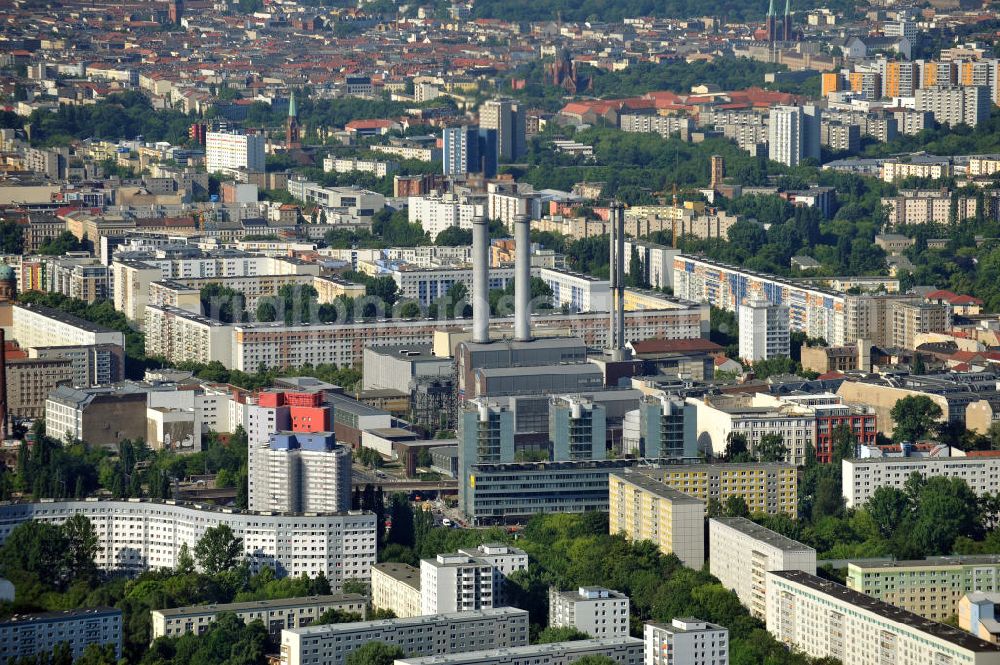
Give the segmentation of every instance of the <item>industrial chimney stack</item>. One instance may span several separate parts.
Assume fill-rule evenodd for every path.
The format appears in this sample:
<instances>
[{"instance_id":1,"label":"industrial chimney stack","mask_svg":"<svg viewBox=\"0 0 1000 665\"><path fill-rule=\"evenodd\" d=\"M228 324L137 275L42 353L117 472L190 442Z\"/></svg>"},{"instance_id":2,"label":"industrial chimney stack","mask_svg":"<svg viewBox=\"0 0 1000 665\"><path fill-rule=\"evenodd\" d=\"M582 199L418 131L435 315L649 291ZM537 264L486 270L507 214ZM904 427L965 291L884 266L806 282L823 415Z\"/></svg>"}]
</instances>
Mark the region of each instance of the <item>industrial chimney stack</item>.
<instances>
[{"instance_id":1,"label":"industrial chimney stack","mask_svg":"<svg viewBox=\"0 0 1000 665\"><path fill-rule=\"evenodd\" d=\"M515 261L514 283L515 291L515 340L521 342L531 341L531 314L530 310L531 290L530 218L526 215L517 215L514 219Z\"/></svg>"},{"instance_id":2,"label":"industrial chimney stack","mask_svg":"<svg viewBox=\"0 0 1000 665\"><path fill-rule=\"evenodd\" d=\"M472 342L477 343L486 343L490 342L489 331L490 320L489 305L489 233L487 220L483 216L478 216L473 219L473 288L472 297L473 319L473 333Z\"/></svg>"},{"instance_id":3,"label":"industrial chimney stack","mask_svg":"<svg viewBox=\"0 0 1000 665\"><path fill-rule=\"evenodd\" d=\"M625 339L624 330L624 206L616 201L611 203L609 218L611 222L610 244L609 281L611 301L610 317L609 352L615 360L623 360Z\"/></svg>"},{"instance_id":4,"label":"industrial chimney stack","mask_svg":"<svg viewBox=\"0 0 1000 665\"><path fill-rule=\"evenodd\" d=\"M0 327L0 426L2 426L2 433L0 433L0 439L7 439L10 435L8 404L8 397L6 373L6 349L5 334L4 330Z\"/></svg>"}]
</instances>

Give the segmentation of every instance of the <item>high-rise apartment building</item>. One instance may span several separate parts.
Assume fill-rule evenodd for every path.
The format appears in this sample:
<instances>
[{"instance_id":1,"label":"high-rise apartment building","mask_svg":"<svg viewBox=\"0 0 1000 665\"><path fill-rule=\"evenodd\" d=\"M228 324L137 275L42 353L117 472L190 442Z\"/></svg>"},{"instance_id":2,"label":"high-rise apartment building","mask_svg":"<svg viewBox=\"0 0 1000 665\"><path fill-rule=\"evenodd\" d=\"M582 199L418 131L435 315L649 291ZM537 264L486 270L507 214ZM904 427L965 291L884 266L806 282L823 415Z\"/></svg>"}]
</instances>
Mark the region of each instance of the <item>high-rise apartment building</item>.
<instances>
[{"instance_id":1,"label":"high-rise apartment building","mask_svg":"<svg viewBox=\"0 0 1000 665\"><path fill-rule=\"evenodd\" d=\"M616 591L596 586L585 586L573 591L561 592L553 588L549 588L549 626L574 628L594 638L625 637L629 635L629 613L630 601L626 595Z\"/></svg>"},{"instance_id":2,"label":"high-rise apartment building","mask_svg":"<svg viewBox=\"0 0 1000 665\"><path fill-rule=\"evenodd\" d=\"M430 615L453 612L462 612L485 609L494 607L494 596L493 589L494 573L493 566L487 561L461 553L437 554L436 559L422 559L420 567L421 614Z\"/></svg>"},{"instance_id":3,"label":"high-rise apartment building","mask_svg":"<svg viewBox=\"0 0 1000 665\"><path fill-rule=\"evenodd\" d=\"M794 465L783 463L705 464L668 466L643 470L645 474L705 503L712 499L724 503L732 496L743 497L752 512L764 512L768 514L784 513L793 516L797 515L797 470Z\"/></svg>"},{"instance_id":4,"label":"high-rise apartment building","mask_svg":"<svg viewBox=\"0 0 1000 665\"><path fill-rule=\"evenodd\" d=\"M645 665L728 665L729 653L728 628L689 617L673 619L670 624L651 622L647 622L644 627L645 655Z\"/></svg>"},{"instance_id":5,"label":"high-rise apartment building","mask_svg":"<svg viewBox=\"0 0 1000 665\"><path fill-rule=\"evenodd\" d=\"M7 662L19 661L23 658L30 658L33 663L36 656L44 656L46 663L50 653L60 644L68 644L73 660L79 659L89 645L112 646L116 655L120 657L122 648L122 610L109 607L48 612L39 614L17 615L0 622L0 660Z\"/></svg>"},{"instance_id":6,"label":"high-rise apartment building","mask_svg":"<svg viewBox=\"0 0 1000 665\"><path fill-rule=\"evenodd\" d=\"M974 128L989 117L991 105L990 88L985 86L962 86L948 85L946 86L930 86L916 90L915 94L916 102L915 107L917 111L930 112L938 123L954 126L962 123Z\"/></svg>"},{"instance_id":7,"label":"high-rise apartment building","mask_svg":"<svg viewBox=\"0 0 1000 665\"><path fill-rule=\"evenodd\" d=\"M655 458L690 459L698 457L697 432L697 414L696 407L681 400L664 397L645 397L639 403L640 451L642 456Z\"/></svg>"},{"instance_id":8,"label":"high-rise apartment building","mask_svg":"<svg viewBox=\"0 0 1000 665\"><path fill-rule=\"evenodd\" d=\"M525 114L521 104L516 101L507 99L486 101L479 109L479 128L496 130L498 145L498 157L507 160L515 160L521 157L526 150L525 119Z\"/></svg>"},{"instance_id":9,"label":"high-rise apartment building","mask_svg":"<svg viewBox=\"0 0 1000 665\"><path fill-rule=\"evenodd\" d=\"M766 572L777 570L802 570L811 574L816 573L816 554L815 550L744 518L713 518L709 520L709 555L710 571L726 588L734 590L741 602L756 618L765 619L767 586Z\"/></svg>"},{"instance_id":10,"label":"high-rise apartment building","mask_svg":"<svg viewBox=\"0 0 1000 665\"><path fill-rule=\"evenodd\" d=\"M635 473L620 472L608 474L609 502L609 529L612 534L623 533L631 541L648 540L653 541L664 554L675 554L685 565L699 570L704 562L704 503L646 475Z\"/></svg>"},{"instance_id":11,"label":"high-rise apartment building","mask_svg":"<svg viewBox=\"0 0 1000 665\"><path fill-rule=\"evenodd\" d=\"M242 169L252 172L263 172L265 168L265 155L264 146L266 137L262 134L250 134L235 132L209 131L206 135L205 151L206 163L206 168L209 173L221 172L226 174Z\"/></svg>"},{"instance_id":12,"label":"high-rise apartment building","mask_svg":"<svg viewBox=\"0 0 1000 665\"><path fill-rule=\"evenodd\" d=\"M475 126L447 127L443 133L443 175L456 175L468 173L481 173L484 177L491 178L496 176L498 165L498 130Z\"/></svg>"},{"instance_id":13,"label":"high-rise apartment building","mask_svg":"<svg viewBox=\"0 0 1000 665\"><path fill-rule=\"evenodd\" d=\"M817 106L808 105L806 106L778 106L770 108L769 121L769 159L791 166L796 166L803 160L809 158L820 159L820 133L821 111Z\"/></svg>"},{"instance_id":14,"label":"high-rise apartment building","mask_svg":"<svg viewBox=\"0 0 1000 665\"><path fill-rule=\"evenodd\" d=\"M773 304L758 294L751 294L739 308L739 349L741 359L751 363L781 356L788 357L790 352L790 333L789 306L779 303Z\"/></svg>"}]
</instances>

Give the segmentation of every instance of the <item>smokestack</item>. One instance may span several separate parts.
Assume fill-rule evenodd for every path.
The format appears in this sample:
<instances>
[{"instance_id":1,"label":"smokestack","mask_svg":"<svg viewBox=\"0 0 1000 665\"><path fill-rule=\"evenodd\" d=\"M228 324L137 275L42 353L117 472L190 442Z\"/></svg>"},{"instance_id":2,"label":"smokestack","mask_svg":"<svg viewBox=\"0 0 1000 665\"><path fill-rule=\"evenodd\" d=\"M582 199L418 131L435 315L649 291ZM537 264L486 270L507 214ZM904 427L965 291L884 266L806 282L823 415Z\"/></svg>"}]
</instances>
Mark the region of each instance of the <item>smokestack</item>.
<instances>
[{"instance_id":1,"label":"smokestack","mask_svg":"<svg viewBox=\"0 0 1000 665\"><path fill-rule=\"evenodd\" d=\"M530 296L531 267L530 248L530 218L526 215L517 215L514 219L515 261L514 281L515 293L515 341L526 342L532 340L531 329Z\"/></svg>"},{"instance_id":2,"label":"smokestack","mask_svg":"<svg viewBox=\"0 0 1000 665\"><path fill-rule=\"evenodd\" d=\"M478 216L473 219L473 291L472 296L473 318L473 343L488 343L490 318L488 293L489 289L489 234L487 220L483 216Z\"/></svg>"},{"instance_id":3,"label":"smokestack","mask_svg":"<svg viewBox=\"0 0 1000 665\"><path fill-rule=\"evenodd\" d=\"M617 208L616 233L616 257L617 285L616 319L613 323L616 327L617 344L616 351L620 360L624 353L625 340L624 323L624 293L625 283L624 279L625 261L624 253L625 227L625 207L620 202Z\"/></svg>"},{"instance_id":4,"label":"smokestack","mask_svg":"<svg viewBox=\"0 0 1000 665\"><path fill-rule=\"evenodd\" d=\"M608 348L609 354L616 360L623 359L624 337L624 209L622 204L616 201L611 203L609 212L610 226L610 234L609 287L611 300L609 317L610 331Z\"/></svg>"}]
</instances>

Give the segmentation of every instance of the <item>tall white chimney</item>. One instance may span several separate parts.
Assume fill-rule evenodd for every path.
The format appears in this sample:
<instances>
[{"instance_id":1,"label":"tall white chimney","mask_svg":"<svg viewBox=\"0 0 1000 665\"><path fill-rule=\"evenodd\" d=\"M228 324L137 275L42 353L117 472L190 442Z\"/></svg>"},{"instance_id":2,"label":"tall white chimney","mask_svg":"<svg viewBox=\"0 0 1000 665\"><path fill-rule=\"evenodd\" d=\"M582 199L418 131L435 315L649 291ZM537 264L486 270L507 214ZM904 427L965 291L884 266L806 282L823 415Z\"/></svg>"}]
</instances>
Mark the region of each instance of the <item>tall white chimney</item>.
<instances>
[{"instance_id":1,"label":"tall white chimney","mask_svg":"<svg viewBox=\"0 0 1000 665\"><path fill-rule=\"evenodd\" d=\"M473 288L472 297L473 319L473 333L472 342L477 343L486 343L490 342L489 333L490 316L489 309L489 238L488 223L485 217L478 216L473 219Z\"/></svg>"},{"instance_id":2,"label":"tall white chimney","mask_svg":"<svg viewBox=\"0 0 1000 665\"><path fill-rule=\"evenodd\" d=\"M616 232L616 246L615 253L616 259L617 285L615 313L616 317L614 324L616 328L617 345L615 351L619 359L623 358L625 345L624 309L625 269L624 245L625 237L625 205L619 202L617 207Z\"/></svg>"},{"instance_id":3,"label":"tall white chimney","mask_svg":"<svg viewBox=\"0 0 1000 665\"><path fill-rule=\"evenodd\" d=\"M530 218L526 215L517 215L514 219L515 261L514 279L515 293L515 341L526 342L532 340L531 329L530 295L531 269L530 242Z\"/></svg>"}]
</instances>

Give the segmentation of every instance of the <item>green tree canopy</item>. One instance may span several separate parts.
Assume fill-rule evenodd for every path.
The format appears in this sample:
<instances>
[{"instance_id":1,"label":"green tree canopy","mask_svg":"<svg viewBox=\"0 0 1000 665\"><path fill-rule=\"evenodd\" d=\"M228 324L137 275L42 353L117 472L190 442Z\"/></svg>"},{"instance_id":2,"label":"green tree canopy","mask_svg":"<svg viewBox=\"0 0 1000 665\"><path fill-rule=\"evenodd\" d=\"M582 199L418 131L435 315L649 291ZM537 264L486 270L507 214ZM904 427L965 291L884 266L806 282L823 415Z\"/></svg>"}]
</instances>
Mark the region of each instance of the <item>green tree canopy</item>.
<instances>
[{"instance_id":1,"label":"green tree canopy","mask_svg":"<svg viewBox=\"0 0 1000 665\"><path fill-rule=\"evenodd\" d=\"M243 549L242 539L235 536L231 528L225 524L207 528L195 547L195 556L202 569L209 574L214 574L233 569L239 562L242 557Z\"/></svg>"},{"instance_id":2,"label":"green tree canopy","mask_svg":"<svg viewBox=\"0 0 1000 665\"><path fill-rule=\"evenodd\" d=\"M345 665L392 665L395 660L405 657L404 651L398 646L377 641L373 641L363 645L349 654L345 661Z\"/></svg>"},{"instance_id":3,"label":"green tree canopy","mask_svg":"<svg viewBox=\"0 0 1000 665\"><path fill-rule=\"evenodd\" d=\"M942 415L942 410L931 398L925 395L914 395L901 398L895 403L890 412L890 416L895 423L893 434L893 440L899 442L907 441L916 442L926 437L934 428L936 422Z\"/></svg>"}]
</instances>

